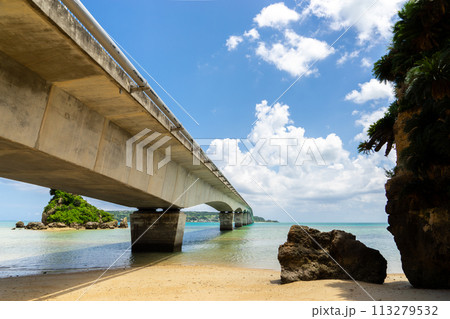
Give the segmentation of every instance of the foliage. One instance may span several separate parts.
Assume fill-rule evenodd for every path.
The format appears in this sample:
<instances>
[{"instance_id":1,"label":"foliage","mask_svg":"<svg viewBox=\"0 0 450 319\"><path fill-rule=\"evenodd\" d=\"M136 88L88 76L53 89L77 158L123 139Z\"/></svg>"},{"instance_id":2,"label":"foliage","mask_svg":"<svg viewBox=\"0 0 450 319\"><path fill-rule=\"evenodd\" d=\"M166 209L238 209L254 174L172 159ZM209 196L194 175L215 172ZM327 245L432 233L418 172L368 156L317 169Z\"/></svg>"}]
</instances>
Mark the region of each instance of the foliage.
<instances>
[{"instance_id":1,"label":"foliage","mask_svg":"<svg viewBox=\"0 0 450 319\"><path fill-rule=\"evenodd\" d=\"M373 151L377 152L381 149L383 145L387 144L385 155L387 156L390 152L394 143L394 124L397 118L398 112L398 104L395 102L390 105L390 106L384 116L376 122L371 125L368 130L368 134L370 138L370 140L361 143L358 147L358 151L367 154Z\"/></svg>"},{"instance_id":2,"label":"foliage","mask_svg":"<svg viewBox=\"0 0 450 319\"><path fill-rule=\"evenodd\" d=\"M114 218L115 219L119 221L124 219L122 218L127 218L128 222L130 218L130 214L134 211L124 210L120 210L122 211L107 211L107 213L112 214Z\"/></svg>"},{"instance_id":3,"label":"foliage","mask_svg":"<svg viewBox=\"0 0 450 319\"><path fill-rule=\"evenodd\" d=\"M263 217L255 216L254 217L254 222L265 222L266 221Z\"/></svg>"},{"instance_id":4,"label":"foliage","mask_svg":"<svg viewBox=\"0 0 450 319\"><path fill-rule=\"evenodd\" d=\"M385 173L385 176L388 178L390 178L394 177L395 173L395 168L391 170L384 169Z\"/></svg>"},{"instance_id":5,"label":"foliage","mask_svg":"<svg viewBox=\"0 0 450 319\"><path fill-rule=\"evenodd\" d=\"M47 223L56 222L61 222L66 224L75 223L84 224L91 221L94 222L108 222L113 220L113 215L112 215L89 204L80 196L58 190L51 189L50 193L53 197L44 209L44 213L51 213L47 218Z\"/></svg>"},{"instance_id":6,"label":"foliage","mask_svg":"<svg viewBox=\"0 0 450 319\"><path fill-rule=\"evenodd\" d=\"M449 164L450 158L450 2L446 0L417 0L407 2L399 14L399 20L395 25L393 31L393 39L388 52L375 63L373 71L376 78L381 81L392 81L396 89L396 100L382 119L373 124L368 131L369 140L360 144L358 148L360 152L367 153L380 150L383 145L387 145L386 156L390 151L394 142L394 124L399 112L414 110L414 116L406 123L405 131L408 135L410 143L400 156L405 159L405 167L422 179L427 175L427 169L435 165Z\"/></svg>"}]
</instances>

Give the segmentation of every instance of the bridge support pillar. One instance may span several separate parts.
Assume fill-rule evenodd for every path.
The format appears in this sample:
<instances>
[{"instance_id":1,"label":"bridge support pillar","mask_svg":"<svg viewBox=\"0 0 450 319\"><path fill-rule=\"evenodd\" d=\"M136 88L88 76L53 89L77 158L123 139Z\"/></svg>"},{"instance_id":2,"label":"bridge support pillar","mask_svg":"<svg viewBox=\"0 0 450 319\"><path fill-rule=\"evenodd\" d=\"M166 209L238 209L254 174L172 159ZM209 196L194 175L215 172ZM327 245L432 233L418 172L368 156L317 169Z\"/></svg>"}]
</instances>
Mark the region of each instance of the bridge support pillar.
<instances>
[{"instance_id":1,"label":"bridge support pillar","mask_svg":"<svg viewBox=\"0 0 450 319\"><path fill-rule=\"evenodd\" d=\"M248 214L247 212L243 212L242 215L242 224L243 226L248 225Z\"/></svg>"},{"instance_id":2,"label":"bridge support pillar","mask_svg":"<svg viewBox=\"0 0 450 319\"><path fill-rule=\"evenodd\" d=\"M243 213L241 212L235 212L234 215L234 222L235 228L242 227L243 225Z\"/></svg>"},{"instance_id":3,"label":"bridge support pillar","mask_svg":"<svg viewBox=\"0 0 450 319\"><path fill-rule=\"evenodd\" d=\"M220 227L220 229L221 231L226 230L233 230L233 212L225 212L223 211L219 213Z\"/></svg>"},{"instance_id":4,"label":"bridge support pillar","mask_svg":"<svg viewBox=\"0 0 450 319\"><path fill-rule=\"evenodd\" d=\"M181 251L185 225L186 215L178 209L172 209L164 213L164 211L158 212L154 209L144 209L133 213L130 217L132 247L132 251L137 252L177 252Z\"/></svg>"}]
</instances>

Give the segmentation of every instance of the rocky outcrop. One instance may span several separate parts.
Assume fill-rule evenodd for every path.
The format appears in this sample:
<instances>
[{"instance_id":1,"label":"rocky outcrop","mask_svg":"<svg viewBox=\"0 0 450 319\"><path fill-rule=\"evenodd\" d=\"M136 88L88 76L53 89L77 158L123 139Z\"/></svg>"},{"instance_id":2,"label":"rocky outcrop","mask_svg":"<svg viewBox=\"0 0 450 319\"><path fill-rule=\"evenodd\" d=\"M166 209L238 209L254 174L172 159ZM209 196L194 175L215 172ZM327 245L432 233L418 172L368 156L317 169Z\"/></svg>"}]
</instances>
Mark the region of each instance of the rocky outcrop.
<instances>
[{"instance_id":1,"label":"rocky outcrop","mask_svg":"<svg viewBox=\"0 0 450 319\"><path fill-rule=\"evenodd\" d=\"M386 276L387 262L378 250L369 248L356 239L355 235L339 230L335 230L328 232L321 232L315 229L304 226L293 225L289 230L287 242L279 247L278 259L281 265L281 279L282 283L287 283L301 280L305 281L323 279L351 279L342 269L343 268L356 280L373 283L382 284Z\"/></svg>"},{"instance_id":2,"label":"rocky outcrop","mask_svg":"<svg viewBox=\"0 0 450 319\"><path fill-rule=\"evenodd\" d=\"M42 212L42 216L41 219L42 223L47 224L48 224L47 220L49 216L50 216L55 213L56 209L57 208L52 208L47 211L44 210L43 214Z\"/></svg>"},{"instance_id":3,"label":"rocky outcrop","mask_svg":"<svg viewBox=\"0 0 450 319\"><path fill-rule=\"evenodd\" d=\"M389 180L386 185L386 196L388 200L386 207L389 225L388 230L394 235L394 239L401 254L402 268L410 283L417 288L450 288L450 207L449 198L436 192L434 196L430 194L425 194L421 191L405 194L405 185L410 185L415 183L414 177L408 174L400 174Z\"/></svg>"},{"instance_id":4,"label":"rocky outcrop","mask_svg":"<svg viewBox=\"0 0 450 319\"><path fill-rule=\"evenodd\" d=\"M17 228L25 228L25 226L24 222L20 221L18 221L15 226Z\"/></svg>"},{"instance_id":5,"label":"rocky outcrop","mask_svg":"<svg viewBox=\"0 0 450 319\"><path fill-rule=\"evenodd\" d=\"M408 122L418 111L400 112L394 127L397 157L397 168L395 176L388 181L385 186L387 199L386 212L389 216L388 221L389 225L388 231L392 233L397 246L400 251L403 271L411 284L418 288L450 288L450 198L449 194L450 168L447 162L440 165L433 165L428 167L425 176L419 177L405 169L405 164L408 158L404 152L410 144L407 134L404 129Z\"/></svg>"},{"instance_id":6,"label":"rocky outcrop","mask_svg":"<svg viewBox=\"0 0 450 319\"><path fill-rule=\"evenodd\" d=\"M118 227L118 221L116 220L113 221L105 223L100 223L99 226L100 229L114 229Z\"/></svg>"},{"instance_id":7,"label":"rocky outcrop","mask_svg":"<svg viewBox=\"0 0 450 319\"><path fill-rule=\"evenodd\" d=\"M120 223L119 228L128 228L128 224L127 217L124 217Z\"/></svg>"},{"instance_id":8,"label":"rocky outcrop","mask_svg":"<svg viewBox=\"0 0 450 319\"><path fill-rule=\"evenodd\" d=\"M97 222L88 222L85 224L85 228L88 229L97 229L99 227L99 223Z\"/></svg>"},{"instance_id":9,"label":"rocky outcrop","mask_svg":"<svg viewBox=\"0 0 450 319\"><path fill-rule=\"evenodd\" d=\"M26 227L26 229L36 230L40 230L47 229L47 226L45 225L41 222L29 222Z\"/></svg>"},{"instance_id":10,"label":"rocky outcrop","mask_svg":"<svg viewBox=\"0 0 450 319\"><path fill-rule=\"evenodd\" d=\"M67 226L67 225L61 222L52 222L54 223L49 223L47 226L50 228L66 228Z\"/></svg>"},{"instance_id":11,"label":"rocky outcrop","mask_svg":"<svg viewBox=\"0 0 450 319\"><path fill-rule=\"evenodd\" d=\"M81 227L83 226L78 223L73 222L75 223L70 223L69 227L71 228L78 229L76 230L83 228Z\"/></svg>"}]
</instances>

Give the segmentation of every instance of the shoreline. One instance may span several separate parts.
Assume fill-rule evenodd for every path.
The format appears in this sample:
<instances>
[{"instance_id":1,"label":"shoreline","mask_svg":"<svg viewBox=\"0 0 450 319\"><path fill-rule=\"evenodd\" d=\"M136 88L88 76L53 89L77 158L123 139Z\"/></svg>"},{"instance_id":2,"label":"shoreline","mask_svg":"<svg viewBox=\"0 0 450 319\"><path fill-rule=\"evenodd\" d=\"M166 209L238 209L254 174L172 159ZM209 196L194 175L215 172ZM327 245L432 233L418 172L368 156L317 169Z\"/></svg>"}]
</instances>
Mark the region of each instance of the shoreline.
<instances>
[{"instance_id":1,"label":"shoreline","mask_svg":"<svg viewBox=\"0 0 450 319\"><path fill-rule=\"evenodd\" d=\"M71 231L92 230L108 230L112 228L101 228L89 229L83 226L78 227L78 228L67 226L65 227L48 227L44 229L29 229L25 227L12 227L11 230L28 230L41 231L52 232ZM218 222L212 221L214 222L208 221L209 222L197 221L192 221L188 223L192 223L198 224L215 223L220 223L217 221ZM270 222L264 221L266 222L255 222L253 223L262 224L270 224L279 223L278 221L276 222ZM127 227L116 227L113 229L123 229L130 228L129 226Z\"/></svg>"},{"instance_id":2,"label":"shoreline","mask_svg":"<svg viewBox=\"0 0 450 319\"><path fill-rule=\"evenodd\" d=\"M296 282L288 284L280 284L280 271L212 265L168 265L151 263L144 266L109 270L96 284L92 285L105 270L101 270L74 272L58 274L46 274L4 278L0 279L0 300L76 300L81 296L80 300L148 300L159 301L172 300L176 301L227 300L296 300L300 301L343 300L354 300L358 301L371 300L354 282L345 280L324 280ZM409 283L404 274L388 274L385 283L381 285L358 282L377 300L393 300L424 301L450 300L450 290L415 289Z\"/></svg>"},{"instance_id":3,"label":"shoreline","mask_svg":"<svg viewBox=\"0 0 450 319\"><path fill-rule=\"evenodd\" d=\"M106 230L125 229L127 228L120 228L118 227L113 229L105 228L88 229L84 227L77 228L69 227L51 227L53 228L39 229L32 229L20 228L10 229L13 230L21 230L28 231L47 232L54 232L73 231L91 231Z\"/></svg>"}]
</instances>

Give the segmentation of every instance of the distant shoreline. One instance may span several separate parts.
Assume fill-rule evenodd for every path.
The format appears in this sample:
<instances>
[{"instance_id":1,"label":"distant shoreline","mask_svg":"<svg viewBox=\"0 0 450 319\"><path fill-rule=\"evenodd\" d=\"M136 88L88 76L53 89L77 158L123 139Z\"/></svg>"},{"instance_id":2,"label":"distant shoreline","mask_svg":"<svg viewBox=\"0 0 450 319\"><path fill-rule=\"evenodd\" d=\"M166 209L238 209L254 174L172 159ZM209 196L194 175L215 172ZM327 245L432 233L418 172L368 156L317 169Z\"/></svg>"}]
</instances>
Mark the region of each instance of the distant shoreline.
<instances>
[{"instance_id":1,"label":"distant shoreline","mask_svg":"<svg viewBox=\"0 0 450 319\"><path fill-rule=\"evenodd\" d=\"M306 226L311 225L384 225L388 226L389 224L386 222L305 222L301 224ZM9 223L14 224L19 220L0 220L0 223ZM282 221L278 221L278 223L283 224L294 224L296 223L290 221L286 222ZM25 223L32 222L29 220L23 219L21 220ZM216 221L211 221L209 222L202 222L205 223L217 223L220 221L214 222ZM256 222L255 220L255 223L267 223L265 222ZM200 223L198 222L191 222L194 223Z\"/></svg>"},{"instance_id":2,"label":"distant shoreline","mask_svg":"<svg viewBox=\"0 0 450 319\"><path fill-rule=\"evenodd\" d=\"M219 212L197 211L183 211L184 214L186 214L186 222L197 223L219 223ZM130 218L130 215L135 211L131 211L125 210L127 211L105 211L111 214L118 220L119 220L125 217ZM256 222L278 223L278 220L269 220L271 219L266 220L265 218L257 216L253 216L253 221Z\"/></svg>"},{"instance_id":3,"label":"distant shoreline","mask_svg":"<svg viewBox=\"0 0 450 319\"><path fill-rule=\"evenodd\" d=\"M194 223L219 223L219 221L187 221L185 222ZM253 222L256 223L262 223L260 224L269 223L280 223L277 221L263 221L265 222L257 221Z\"/></svg>"}]
</instances>

